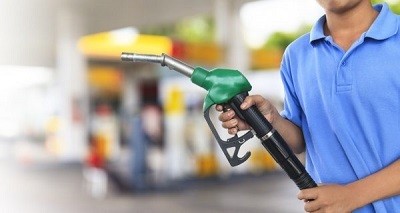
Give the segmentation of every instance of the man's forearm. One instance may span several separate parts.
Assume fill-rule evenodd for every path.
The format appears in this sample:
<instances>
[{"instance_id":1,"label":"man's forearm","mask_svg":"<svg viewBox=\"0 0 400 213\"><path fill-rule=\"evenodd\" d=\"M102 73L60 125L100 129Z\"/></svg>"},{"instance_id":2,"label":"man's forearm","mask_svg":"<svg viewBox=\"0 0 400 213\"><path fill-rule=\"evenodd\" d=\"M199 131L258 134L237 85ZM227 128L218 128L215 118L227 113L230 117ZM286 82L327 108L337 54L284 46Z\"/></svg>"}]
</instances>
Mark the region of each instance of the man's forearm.
<instances>
[{"instance_id":1,"label":"man's forearm","mask_svg":"<svg viewBox=\"0 0 400 213\"><path fill-rule=\"evenodd\" d=\"M355 203L354 201L355 208L358 208L378 200L397 195L400 195L400 159L396 160L396 161L385 168L367 177L347 185L355 194Z\"/></svg>"},{"instance_id":2,"label":"man's forearm","mask_svg":"<svg viewBox=\"0 0 400 213\"><path fill-rule=\"evenodd\" d=\"M305 145L303 135L301 129L290 121L282 117L279 117L273 122L273 126L280 134L287 143L294 153L299 154L305 151Z\"/></svg>"}]
</instances>

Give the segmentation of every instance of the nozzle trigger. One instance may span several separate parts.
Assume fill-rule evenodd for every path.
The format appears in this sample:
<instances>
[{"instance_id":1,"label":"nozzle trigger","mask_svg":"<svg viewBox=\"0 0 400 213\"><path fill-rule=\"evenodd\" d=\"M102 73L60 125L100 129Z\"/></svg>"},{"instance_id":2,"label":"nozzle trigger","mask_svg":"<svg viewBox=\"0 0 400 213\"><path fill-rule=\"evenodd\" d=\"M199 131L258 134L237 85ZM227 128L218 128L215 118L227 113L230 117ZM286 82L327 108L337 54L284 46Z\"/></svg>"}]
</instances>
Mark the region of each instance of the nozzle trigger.
<instances>
[{"instance_id":1,"label":"nozzle trigger","mask_svg":"<svg viewBox=\"0 0 400 213\"><path fill-rule=\"evenodd\" d=\"M243 135L239 137L236 135L230 138L225 141L221 139L211 120L209 115L209 111L211 107L210 107L204 111L204 116L208 124L218 143L228 161L232 167L242 164L244 162L250 157L251 153L247 152L244 156L240 157L238 155L240 147L247 141L253 137L254 135L252 131L248 131ZM233 154L230 154L231 149L234 149L233 153L231 152Z\"/></svg>"}]
</instances>

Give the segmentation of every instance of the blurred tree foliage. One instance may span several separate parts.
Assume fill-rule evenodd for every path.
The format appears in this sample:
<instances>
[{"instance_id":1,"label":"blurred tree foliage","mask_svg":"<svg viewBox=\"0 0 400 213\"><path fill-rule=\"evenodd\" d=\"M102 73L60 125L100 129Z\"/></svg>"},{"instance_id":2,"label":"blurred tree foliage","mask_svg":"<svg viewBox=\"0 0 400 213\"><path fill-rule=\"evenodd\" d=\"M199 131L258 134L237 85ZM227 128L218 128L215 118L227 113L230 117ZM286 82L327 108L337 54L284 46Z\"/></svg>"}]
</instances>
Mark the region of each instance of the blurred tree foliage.
<instances>
[{"instance_id":1,"label":"blurred tree foliage","mask_svg":"<svg viewBox=\"0 0 400 213\"><path fill-rule=\"evenodd\" d=\"M312 26L306 25L305 25L293 32L276 32L271 35L263 46L263 48L268 49L279 49L283 50L284 49L293 41L297 38L306 33L310 31Z\"/></svg>"},{"instance_id":2,"label":"blurred tree foliage","mask_svg":"<svg viewBox=\"0 0 400 213\"><path fill-rule=\"evenodd\" d=\"M178 23L175 27L176 32L176 36L180 39L184 41L193 42L213 42L215 38L215 23L213 18L209 17L198 17L190 19L186 19Z\"/></svg>"},{"instance_id":3,"label":"blurred tree foliage","mask_svg":"<svg viewBox=\"0 0 400 213\"><path fill-rule=\"evenodd\" d=\"M141 33L147 34L160 35L166 36L186 42L204 43L205 42L215 42L215 23L213 17L207 16L198 16L196 17L188 18L176 23L159 26L148 27L143 29L141 29ZM269 37L265 43L262 48L267 49L284 49L293 41L300 36L310 31L312 26L303 26L293 32L276 32ZM400 15L400 0L387 2L389 5L392 11ZM370 0L374 4L385 2L385 0Z\"/></svg>"},{"instance_id":4,"label":"blurred tree foliage","mask_svg":"<svg viewBox=\"0 0 400 213\"><path fill-rule=\"evenodd\" d=\"M388 2L388 4L392 11L397 14L400 14L400 0L392 1L389 2L384 0L371 0L372 3L375 4L379 3Z\"/></svg>"},{"instance_id":5,"label":"blurred tree foliage","mask_svg":"<svg viewBox=\"0 0 400 213\"><path fill-rule=\"evenodd\" d=\"M262 48L267 49L279 49L283 50L284 49L293 41L297 38L311 30L312 26L303 26L293 32L276 32L271 35L263 46ZM397 14L400 14L400 0L396 0L398 1L388 3L392 11ZM374 4L385 2L385 0L372 0L370 1Z\"/></svg>"},{"instance_id":6,"label":"blurred tree foliage","mask_svg":"<svg viewBox=\"0 0 400 213\"><path fill-rule=\"evenodd\" d=\"M213 42L215 37L215 23L213 17L201 16L189 18L173 24L169 24L160 26L149 27L147 28L141 29L141 33L145 34L160 35L166 36L186 42L200 42L198 43L207 42Z\"/></svg>"}]
</instances>

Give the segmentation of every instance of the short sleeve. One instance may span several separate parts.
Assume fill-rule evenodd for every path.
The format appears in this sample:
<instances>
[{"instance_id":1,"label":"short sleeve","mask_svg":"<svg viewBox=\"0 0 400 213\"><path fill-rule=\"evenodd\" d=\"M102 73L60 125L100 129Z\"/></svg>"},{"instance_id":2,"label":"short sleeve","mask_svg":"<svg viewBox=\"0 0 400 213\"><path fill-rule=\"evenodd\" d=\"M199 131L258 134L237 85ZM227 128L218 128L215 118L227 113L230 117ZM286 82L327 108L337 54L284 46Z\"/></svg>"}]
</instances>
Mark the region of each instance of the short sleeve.
<instances>
[{"instance_id":1,"label":"short sleeve","mask_svg":"<svg viewBox=\"0 0 400 213\"><path fill-rule=\"evenodd\" d=\"M285 52L281 65L281 72L280 70L281 77L284 87L285 96L284 101L284 108L281 114L283 117L289 120L298 126L301 127L301 120L302 110L300 106L298 98L296 94L296 89L294 81L292 75L293 77L292 72L289 61L289 57L287 52Z\"/></svg>"}]
</instances>

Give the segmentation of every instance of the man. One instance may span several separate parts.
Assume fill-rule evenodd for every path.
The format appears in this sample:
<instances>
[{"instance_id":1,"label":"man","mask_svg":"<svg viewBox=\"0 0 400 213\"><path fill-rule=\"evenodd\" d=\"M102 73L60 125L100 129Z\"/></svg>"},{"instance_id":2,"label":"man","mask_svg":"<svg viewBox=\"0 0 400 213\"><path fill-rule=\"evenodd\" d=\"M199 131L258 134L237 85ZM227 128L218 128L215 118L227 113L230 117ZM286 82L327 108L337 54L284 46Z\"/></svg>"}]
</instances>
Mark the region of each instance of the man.
<instances>
[{"instance_id":1,"label":"man","mask_svg":"<svg viewBox=\"0 0 400 213\"><path fill-rule=\"evenodd\" d=\"M245 110L254 103L283 137L295 153L306 152L306 168L315 181L322 184L318 187L300 191L298 198L305 201L304 210L310 212L400 212L400 59L400 18L391 12L386 4L373 6L369 0L317 0L327 14L320 18L309 34L304 35L295 41L286 49L281 67L281 74L286 93L284 110L280 115L274 106L260 96L249 96L240 107ZM221 113L219 118L230 134L249 128L247 124L235 116L234 110ZM222 106L217 106L217 110L222 111Z\"/></svg>"}]
</instances>

